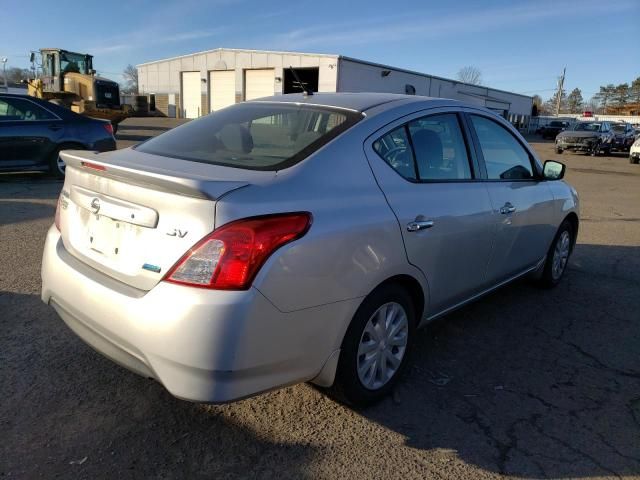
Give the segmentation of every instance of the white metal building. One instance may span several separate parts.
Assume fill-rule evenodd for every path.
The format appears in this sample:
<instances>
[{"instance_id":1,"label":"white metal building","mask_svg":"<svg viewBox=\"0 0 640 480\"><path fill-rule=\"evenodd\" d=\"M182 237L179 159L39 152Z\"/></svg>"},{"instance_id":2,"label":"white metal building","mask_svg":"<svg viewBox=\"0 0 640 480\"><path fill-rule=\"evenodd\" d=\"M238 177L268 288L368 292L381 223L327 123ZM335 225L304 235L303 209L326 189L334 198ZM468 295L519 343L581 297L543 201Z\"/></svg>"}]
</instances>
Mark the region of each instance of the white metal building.
<instances>
[{"instance_id":1,"label":"white metal building","mask_svg":"<svg viewBox=\"0 0 640 480\"><path fill-rule=\"evenodd\" d=\"M145 63L138 65L139 93L150 97L150 104L165 115L173 117L195 118L240 101L274 95L299 92L301 88L289 67L293 67L299 80L314 91L323 92L360 92L369 91L412 94L457 99L489 108L524 127L528 124L532 106L532 97L483 86L471 85L435 76L339 55L318 54L232 49L221 48L198 53Z\"/></svg>"}]
</instances>

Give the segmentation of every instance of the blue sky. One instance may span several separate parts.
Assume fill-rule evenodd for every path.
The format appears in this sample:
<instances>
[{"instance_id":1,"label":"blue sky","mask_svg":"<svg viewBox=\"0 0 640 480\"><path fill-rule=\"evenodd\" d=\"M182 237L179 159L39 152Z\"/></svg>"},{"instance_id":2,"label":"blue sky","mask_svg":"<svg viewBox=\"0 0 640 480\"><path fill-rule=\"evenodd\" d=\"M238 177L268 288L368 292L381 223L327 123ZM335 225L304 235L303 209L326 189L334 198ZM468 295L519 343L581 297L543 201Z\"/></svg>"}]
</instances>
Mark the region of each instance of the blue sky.
<instances>
[{"instance_id":1,"label":"blue sky","mask_svg":"<svg viewBox=\"0 0 640 480\"><path fill-rule=\"evenodd\" d=\"M341 54L452 78L462 66L474 65L482 71L484 85L529 94L538 93L545 99L551 96L562 67L567 66L566 89L580 87L586 100L603 84L629 82L640 75L640 0L519 1L342 0L296 1L218 0L129 0L125 2L46 0L0 0L0 56L8 56L8 66L28 66L28 51L46 47L57 47L95 54L94 67L102 74L119 82L122 69L127 65L221 47L284 50ZM81 3L83 12L74 18L73 13Z\"/></svg>"}]
</instances>

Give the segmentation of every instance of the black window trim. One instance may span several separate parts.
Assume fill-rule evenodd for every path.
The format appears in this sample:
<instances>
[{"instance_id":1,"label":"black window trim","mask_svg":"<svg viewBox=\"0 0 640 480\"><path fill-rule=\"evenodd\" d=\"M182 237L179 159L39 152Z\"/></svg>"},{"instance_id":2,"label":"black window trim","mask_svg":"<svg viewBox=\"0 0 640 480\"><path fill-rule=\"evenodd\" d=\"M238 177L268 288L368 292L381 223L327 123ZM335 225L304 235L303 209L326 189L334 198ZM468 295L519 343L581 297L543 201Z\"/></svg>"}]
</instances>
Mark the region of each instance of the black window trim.
<instances>
[{"instance_id":1,"label":"black window trim","mask_svg":"<svg viewBox=\"0 0 640 480\"><path fill-rule=\"evenodd\" d=\"M395 169L373 148L372 149L378 157L382 159L385 165L401 178L410 183L417 184L452 183L471 183L483 180L481 173L480 165L472 147L467 126L464 119L463 112L459 110L452 109L433 112L414 117L405 121L405 122L390 129L379 135L371 142L371 146L383 137L399 129L404 129L408 140L416 178L407 178L403 176ZM415 153L413 141L409 129L409 124L427 117L452 114L455 116L461 133L467 155L467 160L472 178L466 179L420 179ZM413 114L407 115L412 116Z\"/></svg>"},{"instance_id":2,"label":"black window trim","mask_svg":"<svg viewBox=\"0 0 640 480\"><path fill-rule=\"evenodd\" d=\"M472 136L475 150L482 167L483 175L482 181L487 182L539 182L544 179L536 161L528 146L526 145L503 124L490 114L480 111L466 111L464 115ZM488 177L484 156L477 133L473 125L471 115L479 116L495 123L509 133L518 143L528 155L532 171L534 176L528 179L492 179Z\"/></svg>"},{"instance_id":3,"label":"black window trim","mask_svg":"<svg viewBox=\"0 0 640 480\"><path fill-rule=\"evenodd\" d=\"M37 102L33 101L32 99L25 96L25 98L11 97L0 95L0 99L5 100L3 101L14 99L19 100L23 100L31 103L44 110L56 118L33 120L2 120L2 117L0 117L0 122L45 122L50 122L58 120L63 120L59 116L52 111Z\"/></svg>"}]
</instances>

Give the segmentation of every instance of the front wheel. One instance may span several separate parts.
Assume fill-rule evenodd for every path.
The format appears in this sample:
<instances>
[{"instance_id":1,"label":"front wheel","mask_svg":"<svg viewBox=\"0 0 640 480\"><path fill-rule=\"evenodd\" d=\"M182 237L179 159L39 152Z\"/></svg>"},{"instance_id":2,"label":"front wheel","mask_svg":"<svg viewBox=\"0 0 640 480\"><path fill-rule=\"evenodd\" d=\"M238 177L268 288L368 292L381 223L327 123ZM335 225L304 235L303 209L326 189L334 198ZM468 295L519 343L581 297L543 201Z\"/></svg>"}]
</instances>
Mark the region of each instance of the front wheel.
<instances>
[{"instance_id":1,"label":"front wheel","mask_svg":"<svg viewBox=\"0 0 640 480\"><path fill-rule=\"evenodd\" d=\"M640 158L636 157L635 158L630 156L629 159L629 163L632 164L638 164L640 160Z\"/></svg>"},{"instance_id":2,"label":"front wheel","mask_svg":"<svg viewBox=\"0 0 640 480\"><path fill-rule=\"evenodd\" d=\"M548 288L555 287L560 281L566 269L570 255L572 251L575 239L572 224L566 219L559 228L548 252L540 282L541 286Z\"/></svg>"},{"instance_id":3,"label":"front wheel","mask_svg":"<svg viewBox=\"0 0 640 480\"><path fill-rule=\"evenodd\" d=\"M561 148L556 148L556 152L557 154L561 154L563 153L563 149Z\"/></svg>"},{"instance_id":4,"label":"front wheel","mask_svg":"<svg viewBox=\"0 0 640 480\"><path fill-rule=\"evenodd\" d=\"M329 392L339 400L354 406L365 406L378 401L388 394L398 380L406 365L410 345L415 330L416 320L415 309L411 298L405 289L395 283L379 287L365 299L354 316L343 341L334 384Z\"/></svg>"}]
</instances>

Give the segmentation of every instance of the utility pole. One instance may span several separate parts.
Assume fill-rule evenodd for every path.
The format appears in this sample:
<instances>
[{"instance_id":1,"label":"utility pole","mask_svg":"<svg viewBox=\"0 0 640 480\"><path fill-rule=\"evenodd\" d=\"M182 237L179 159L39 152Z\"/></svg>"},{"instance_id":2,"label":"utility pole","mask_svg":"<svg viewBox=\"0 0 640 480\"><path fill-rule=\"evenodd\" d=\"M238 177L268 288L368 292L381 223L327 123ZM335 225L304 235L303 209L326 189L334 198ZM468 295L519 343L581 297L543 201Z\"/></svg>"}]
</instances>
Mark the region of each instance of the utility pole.
<instances>
[{"instance_id":1,"label":"utility pole","mask_svg":"<svg viewBox=\"0 0 640 480\"><path fill-rule=\"evenodd\" d=\"M6 72L6 64L8 60L9 59L5 57L3 58L2 59L3 67L3 71L4 85L5 91L8 91L8 86Z\"/></svg>"},{"instance_id":2,"label":"utility pole","mask_svg":"<svg viewBox=\"0 0 640 480\"><path fill-rule=\"evenodd\" d=\"M561 104L561 100L566 71L566 67L564 67L563 72L561 76L558 80L558 89L556 95L556 117L557 115L558 117Z\"/></svg>"}]
</instances>

